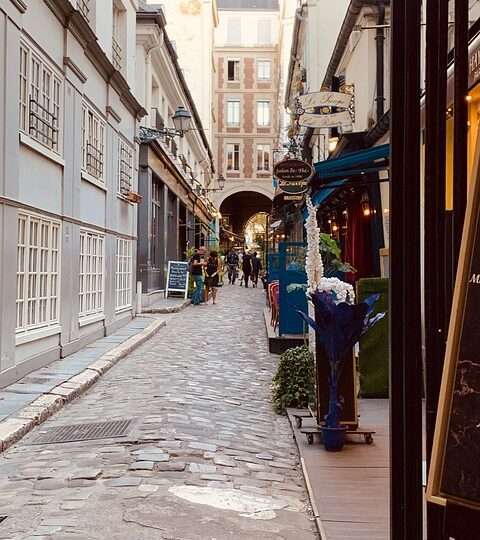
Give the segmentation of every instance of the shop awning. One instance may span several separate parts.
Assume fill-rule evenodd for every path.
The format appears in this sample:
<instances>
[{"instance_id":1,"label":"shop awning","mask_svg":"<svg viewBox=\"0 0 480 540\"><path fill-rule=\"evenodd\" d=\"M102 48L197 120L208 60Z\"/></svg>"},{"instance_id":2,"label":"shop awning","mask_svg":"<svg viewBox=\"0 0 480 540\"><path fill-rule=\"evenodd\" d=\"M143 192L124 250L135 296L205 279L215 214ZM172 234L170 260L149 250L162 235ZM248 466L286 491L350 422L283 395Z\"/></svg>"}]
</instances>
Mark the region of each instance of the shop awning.
<instances>
[{"instance_id":1,"label":"shop awning","mask_svg":"<svg viewBox=\"0 0 480 540\"><path fill-rule=\"evenodd\" d=\"M323 161L315 164L316 177L322 182L321 187L314 188L311 198L314 205L318 206L328 199L336 190L351 180L352 177L356 177L372 173L376 173L387 168L388 164L386 160L390 157L390 144L386 144L358 151L348 153L336 158ZM303 210L304 218L307 214L306 209Z\"/></svg>"},{"instance_id":2,"label":"shop awning","mask_svg":"<svg viewBox=\"0 0 480 540\"><path fill-rule=\"evenodd\" d=\"M389 144L377 146L362 150L349 153L337 158L323 161L315 164L316 176L321 180L345 179L346 178L379 171L384 169L388 166L385 160L389 158L390 152L390 148Z\"/></svg>"}]
</instances>

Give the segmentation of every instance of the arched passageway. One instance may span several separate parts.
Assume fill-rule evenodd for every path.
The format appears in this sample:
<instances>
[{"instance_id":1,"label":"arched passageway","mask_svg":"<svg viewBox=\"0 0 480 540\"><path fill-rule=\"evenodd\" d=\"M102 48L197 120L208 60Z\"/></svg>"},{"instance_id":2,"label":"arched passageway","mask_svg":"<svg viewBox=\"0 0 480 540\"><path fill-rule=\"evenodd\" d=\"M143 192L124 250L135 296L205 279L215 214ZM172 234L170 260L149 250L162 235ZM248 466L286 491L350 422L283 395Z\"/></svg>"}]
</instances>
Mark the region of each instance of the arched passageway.
<instances>
[{"instance_id":1,"label":"arched passageway","mask_svg":"<svg viewBox=\"0 0 480 540\"><path fill-rule=\"evenodd\" d=\"M229 196L221 203L220 210L222 216L221 227L221 243L223 247L230 247L234 245L243 247L245 240L245 227L251 218L257 214L270 214L272 205L271 199L260 193L252 191L242 191Z\"/></svg>"}]
</instances>

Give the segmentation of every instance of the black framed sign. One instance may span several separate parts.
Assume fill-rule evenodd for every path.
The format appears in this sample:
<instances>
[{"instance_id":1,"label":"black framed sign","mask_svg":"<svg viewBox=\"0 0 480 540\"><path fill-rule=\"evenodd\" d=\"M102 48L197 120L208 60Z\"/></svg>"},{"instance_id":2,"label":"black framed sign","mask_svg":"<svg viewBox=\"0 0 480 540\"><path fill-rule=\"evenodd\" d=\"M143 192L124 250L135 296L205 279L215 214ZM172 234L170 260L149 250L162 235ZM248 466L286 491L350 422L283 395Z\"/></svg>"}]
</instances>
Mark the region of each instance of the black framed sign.
<instances>
[{"instance_id":1,"label":"black framed sign","mask_svg":"<svg viewBox=\"0 0 480 540\"><path fill-rule=\"evenodd\" d=\"M450 503L480 510L480 182L479 173L480 145L477 138L475 153L475 160L464 228L451 315L444 368L427 491L427 498L431 502L443 505Z\"/></svg>"},{"instance_id":2,"label":"black framed sign","mask_svg":"<svg viewBox=\"0 0 480 540\"><path fill-rule=\"evenodd\" d=\"M178 293L182 293L182 294L186 300L188 294L189 278L188 263L183 261L169 261L168 264L167 280L166 293L167 298L171 292Z\"/></svg>"}]
</instances>

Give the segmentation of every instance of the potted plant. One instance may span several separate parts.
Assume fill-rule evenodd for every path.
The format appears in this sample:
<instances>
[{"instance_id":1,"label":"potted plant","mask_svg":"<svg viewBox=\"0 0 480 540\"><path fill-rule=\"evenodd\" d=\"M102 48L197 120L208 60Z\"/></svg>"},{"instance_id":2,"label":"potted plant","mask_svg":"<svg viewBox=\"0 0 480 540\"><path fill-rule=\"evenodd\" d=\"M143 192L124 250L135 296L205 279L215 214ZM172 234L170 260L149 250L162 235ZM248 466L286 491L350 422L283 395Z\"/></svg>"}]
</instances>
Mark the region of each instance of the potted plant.
<instances>
[{"instance_id":1,"label":"potted plant","mask_svg":"<svg viewBox=\"0 0 480 540\"><path fill-rule=\"evenodd\" d=\"M328 412L325 418L325 425L321 426L324 445L327 450L341 450L344 444L346 428L340 424L341 412L341 404L338 389L339 380L341 376L344 358L363 334L385 316L384 312L373 316L373 308L380 295L372 295L359 304L352 304L345 302L336 302L335 295L328 291L316 291L310 293L310 297L315 309L315 320L299 310L300 316L314 329L317 339L322 345L330 369L329 378L329 401Z\"/></svg>"}]
</instances>

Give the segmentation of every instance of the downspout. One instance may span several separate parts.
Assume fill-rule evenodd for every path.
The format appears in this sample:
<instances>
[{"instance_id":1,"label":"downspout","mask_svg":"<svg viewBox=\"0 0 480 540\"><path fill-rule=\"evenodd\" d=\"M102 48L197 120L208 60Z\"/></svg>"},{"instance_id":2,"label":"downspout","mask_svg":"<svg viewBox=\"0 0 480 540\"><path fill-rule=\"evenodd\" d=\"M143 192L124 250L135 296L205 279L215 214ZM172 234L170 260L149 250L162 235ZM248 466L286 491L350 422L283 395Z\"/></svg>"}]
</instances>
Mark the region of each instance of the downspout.
<instances>
[{"instance_id":1,"label":"downspout","mask_svg":"<svg viewBox=\"0 0 480 540\"><path fill-rule=\"evenodd\" d=\"M385 67L384 62L385 52L384 54L385 33L384 29L385 19L385 6L383 2L378 5L377 25L375 38L376 46L376 126L384 115L385 104L384 85L384 73ZM383 227L383 216L380 187L378 183L373 183L368 189L371 205L374 209L371 232L372 236L373 258L373 268L375 275L380 275L380 249L384 247L385 243ZM374 179L378 179L378 173L375 172Z\"/></svg>"},{"instance_id":2,"label":"downspout","mask_svg":"<svg viewBox=\"0 0 480 540\"><path fill-rule=\"evenodd\" d=\"M383 3L378 6L378 13L376 35L375 39L376 43L376 78L377 82L376 101L377 108L376 120L377 124L384 114L384 105L385 101L384 90L384 51L385 33L384 29L385 19L385 6Z\"/></svg>"}]
</instances>

